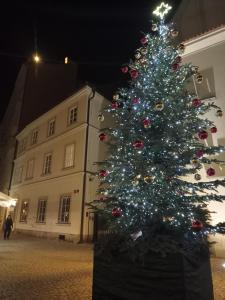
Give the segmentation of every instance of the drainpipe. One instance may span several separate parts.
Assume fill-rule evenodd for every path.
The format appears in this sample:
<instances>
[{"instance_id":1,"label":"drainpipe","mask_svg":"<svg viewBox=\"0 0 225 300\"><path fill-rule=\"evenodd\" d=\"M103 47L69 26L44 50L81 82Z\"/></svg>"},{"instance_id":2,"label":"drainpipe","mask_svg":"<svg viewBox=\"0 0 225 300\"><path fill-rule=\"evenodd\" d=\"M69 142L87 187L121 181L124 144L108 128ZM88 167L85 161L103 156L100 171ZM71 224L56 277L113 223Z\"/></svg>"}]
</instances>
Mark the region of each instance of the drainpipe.
<instances>
[{"instance_id":1,"label":"drainpipe","mask_svg":"<svg viewBox=\"0 0 225 300\"><path fill-rule=\"evenodd\" d=\"M90 112L90 102L95 96L95 89L96 88L92 87L92 91L88 97L88 105L86 118L87 122L86 135L85 144L85 148L84 167L83 186L82 198L81 215L80 234L80 239L78 243L83 243L84 241L83 231L84 227L84 212L85 208L86 190L86 180L87 166L88 148L88 142L89 130Z\"/></svg>"}]
</instances>

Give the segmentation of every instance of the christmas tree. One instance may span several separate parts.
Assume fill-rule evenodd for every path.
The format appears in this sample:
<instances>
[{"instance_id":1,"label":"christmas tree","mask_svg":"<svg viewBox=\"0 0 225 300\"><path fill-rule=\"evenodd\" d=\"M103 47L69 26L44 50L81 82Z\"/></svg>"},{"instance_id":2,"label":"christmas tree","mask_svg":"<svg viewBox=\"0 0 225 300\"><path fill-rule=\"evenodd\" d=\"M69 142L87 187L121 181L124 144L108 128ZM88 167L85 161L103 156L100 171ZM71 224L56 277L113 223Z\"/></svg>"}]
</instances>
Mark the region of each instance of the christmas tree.
<instances>
[{"instance_id":1,"label":"christmas tree","mask_svg":"<svg viewBox=\"0 0 225 300\"><path fill-rule=\"evenodd\" d=\"M225 196L217 193L216 188L220 185L225 186L225 180L216 179L215 164L223 163L215 157L225 150L223 146L214 146L208 147L204 142L207 138L210 131L213 135L217 130L216 125L204 115L213 109L218 117L222 117L222 111L212 102L205 103L195 95L188 92L186 88L188 80L193 76L200 85L203 79L197 67L191 64L182 64L182 54L185 48L185 44L177 44L176 38L179 33L172 26L165 23L165 17L170 7L163 3L153 12L159 17L159 21L152 24L151 33L145 35L140 39L141 46L135 53L135 58L122 67L121 71L130 77L129 87L118 89L113 98L113 102L101 114L110 113L114 120L112 128L104 128L99 135L100 142L108 144L109 155L106 160L98 163L99 167L98 176L101 182L99 190L100 198L92 203L92 207L107 220L107 228L112 232L126 236L133 241L145 239L149 232L156 231L162 226L183 235L190 231L193 236L203 235L210 227L208 223L209 215L205 205L212 200L220 201L225 200ZM210 180L202 181L199 172L203 167Z\"/></svg>"}]
</instances>

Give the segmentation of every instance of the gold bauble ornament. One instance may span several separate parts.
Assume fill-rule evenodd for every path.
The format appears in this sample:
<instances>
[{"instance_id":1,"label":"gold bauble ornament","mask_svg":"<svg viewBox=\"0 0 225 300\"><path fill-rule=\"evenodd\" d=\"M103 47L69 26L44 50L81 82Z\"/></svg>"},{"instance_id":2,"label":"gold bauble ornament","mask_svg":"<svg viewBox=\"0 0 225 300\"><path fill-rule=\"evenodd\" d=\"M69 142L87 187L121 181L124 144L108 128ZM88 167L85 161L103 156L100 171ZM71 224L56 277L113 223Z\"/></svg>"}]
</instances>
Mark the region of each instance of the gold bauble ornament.
<instances>
[{"instance_id":1,"label":"gold bauble ornament","mask_svg":"<svg viewBox=\"0 0 225 300\"><path fill-rule=\"evenodd\" d=\"M199 160L197 158L193 158L195 159L191 159L193 160L191 161L194 166L198 166L199 164Z\"/></svg>"},{"instance_id":2,"label":"gold bauble ornament","mask_svg":"<svg viewBox=\"0 0 225 300\"><path fill-rule=\"evenodd\" d=\"M197 75L199 70L199 67L197 66L192 66L191 69L193 73L193 74Z\"/></svg>"},{"instance_id":3,"label":"gold bauble ornament","mask_svg":"<svg viewBox=\"0 0 225 300\"><path fill-rule=\"evenodd\" d=\"M201 180L201 175L199 174L195 174L194 178L198 181Z\"/></svg>"},{"instance_id":4,"label":"gold bauble ornament","mask_svg":"<svg viewBox=\"0 0 225 300\"><path fill-rule=\"evenodd\" d=\"M152 176L145 176L144 178L144 182L147 183L151 183L154 179L154 177Z\"/></svg>"},{"instance_id":5,"label":"gold bauble ornament","mask_svg":"<svg viewBox=\"0 0 225 300\"><path fill-rule=\"evenodd\" d=\"M137 59L141 58L141 53L139 52L138 51L135 55L136 60Z\"/></svg>"},{"instance_id":6,"label":"gold bauble ornament","mask_svg":"<svg viewBox=\"0 0 225 300\"><path fill-rule=\"evenodd\" d=\"M143 65L146 65L148 62L148 60L144 58L140 59L140 63Z\"/></svg>"},{"instance_id":7,"label":"gold bauble ornament","mask_svg":"<svg viewBox=\"0 0 225 300\"><path fill-rule=\"evenodd\" d=\"M113 95L113 99L116 100L120 99L119 98L119 96L120 95L117 94Z\"/></svg>"},{"instance_id":8,"label":"gold bauble ornament","mask_svg":"<svg viewBox=\"0 0 225 300\"><path fill-rule=\"evenodd\" d=\"M141 51L142 54L145 55L147 54L147 49L146 48L142 48Z\"/></svg>"},{"instance_id":9,"label":"gold bauble ornament","mask_svg":"<svg viewBox=\"0 0 225 300\"><path fill-rule=\"evenodd\" d=\"M103 122L104 120L104 115L100 113L98 116L98 121Z\"/></svg>"},{"instance_id":10,"label":"gold bauble ornament","mask_svg":"<svg viewBox=\"0 0 225 300\"><path fill-rule=\"evenodd\" d=\"M160 102L159 102L155 104L154 110L157 111L162 111L164 108L164 104Z\"/></svg>"},{"instance_id":11,"label":"gold bauble ornament","mask_svg":"<svg viewBox=\"0 0 225 300\"><path fill-rule=\"evenodd\" d=\"M132 183L133 186L137 186L139 184L139 180L133 180Z\"/></svg>"},{"instance_id":12,"label":"gold bauble ornament","mask_svg":"<svg viewBox=\"0 0 225 300\"><path fill-rule=\"evenodd\" d=\"M196 79L197 83L201 84L203 81L203 76L202 75L198 73L196 76Z\"/></svg>"},{"instance_id":13,"label":"gold bauble ornament","mask_svg":"<svg viewBox=\"0 0 225 300\"><path fill-rule=\"evenodd\" d=\"M183 53L185 49L185 46L182 42L180 45L179 43L178 50L180 53Z\"/></svg>"},{"instance_id":14,"label":"gold bauble ornament","mask_svg":"<svg viewBox=\"0 0 225 300\"><path fill-rule=\"evenodd\" d=\"M221 110L217 110L216 115L218 117L222 117L223 115L223 111Z\"/></svg>"},{"instance_id":15,"label":"gold bauble ornament","mask_svg":"<svg viewBox=\"0 0 225 300\"><path fill-rule=\"evenodd\" d=\"M173 37L177 37L179 33L177 30L172 30L171 33L172 38Z\"/></svg>"},{"instance_id":16,"label":"gold bauble ornament","mask_svg":"<svg viewBox=\"0 0 225 300\"><path fill-rule=\"evenodd\" d=\"M152 24L152 31L157 31L158 29L158 28L157 24Z\"/></svg>"},{"instance_id":17,"label":"gold bauble ornament","mask_svg":"<svg viewBox=\"0 0 225 300\"><path fill-rule=\"evenodd\" d=\"M141 179L142 175L141 177L141 174L139 174L134 178L138 180Z\"/></svg>"}]
</instances>

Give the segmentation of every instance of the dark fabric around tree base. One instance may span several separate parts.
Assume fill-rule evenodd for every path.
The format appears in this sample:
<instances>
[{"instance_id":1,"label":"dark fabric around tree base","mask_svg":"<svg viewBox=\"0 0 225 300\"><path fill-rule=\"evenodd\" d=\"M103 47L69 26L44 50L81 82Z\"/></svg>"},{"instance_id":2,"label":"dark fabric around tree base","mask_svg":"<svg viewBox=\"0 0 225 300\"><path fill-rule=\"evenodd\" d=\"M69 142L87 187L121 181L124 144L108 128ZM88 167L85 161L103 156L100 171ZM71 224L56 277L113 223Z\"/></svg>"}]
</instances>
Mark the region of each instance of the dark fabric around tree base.
<instances>
[{"instance_id":1,"label":"dark fabric around tree base","mask_svg":"<svg viewBox=\"0 0 225 300\"><path fill-rule=\"evenodd\" d=\"M93 300L213 300L213 293L211 271L209 257L202 259L199 253L199 259L195 256L188 258L179 253L170 254L164 257L152 252L145 259L144 263L132 263L124 254L116 256L108 263L104 257L95 256L94 261L93 288Z\"/></svg>"}]
</instances>

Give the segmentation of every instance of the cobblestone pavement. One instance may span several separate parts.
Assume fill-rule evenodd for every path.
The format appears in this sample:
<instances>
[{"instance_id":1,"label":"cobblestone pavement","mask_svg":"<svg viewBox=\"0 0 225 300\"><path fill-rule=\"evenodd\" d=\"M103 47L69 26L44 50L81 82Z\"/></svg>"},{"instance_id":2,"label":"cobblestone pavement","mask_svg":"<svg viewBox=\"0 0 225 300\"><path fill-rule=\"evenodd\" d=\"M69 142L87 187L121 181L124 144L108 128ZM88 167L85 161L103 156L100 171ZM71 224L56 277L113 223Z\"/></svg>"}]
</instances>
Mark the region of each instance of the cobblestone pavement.
<instances>
[{"instance_id":1,"label":"cobblestone pavement","mask_svg":"<svg viewBox=\"0 0 225 300\"><path fill-rule=\"evenodd\" d=\"M63 241L50 240L18 237L10 240L0 240L0 299L3 300L46 300L58 299L69 300L91 300L92 273L92 245L88 245L84 244L80 245Z\"/></svg>"},{"instance_id":2,"label":"cobblestone pavement","mask_svg":"<svg viewBox=\"0 0 225 300\"><path fill-rule=\"evenodd\" d=\"M214 295L215 296L214 300L225 300L225 267L224 267L221 265L225 264L225 259L213 258L211 260L212 271L213 277Z\"/></svg>"},{"instance_id":3,"label":"cobblestone pavement","mask_svg":"<svg viewBox=\"0 0 225 300\"><path fill-rule=\"evenodd\" d=\"M3 300L60 300L91 300L92 278L92 245L83 244L79 245L67 242L18 236L8 241L0 240L0 299ZM221 265L225 263L225 259L211 258L212 265L215 300L225 300L225 268Z\"/></svg>"}]
</instances>

